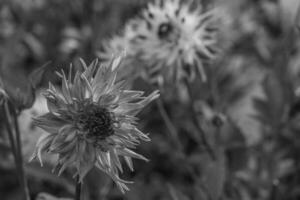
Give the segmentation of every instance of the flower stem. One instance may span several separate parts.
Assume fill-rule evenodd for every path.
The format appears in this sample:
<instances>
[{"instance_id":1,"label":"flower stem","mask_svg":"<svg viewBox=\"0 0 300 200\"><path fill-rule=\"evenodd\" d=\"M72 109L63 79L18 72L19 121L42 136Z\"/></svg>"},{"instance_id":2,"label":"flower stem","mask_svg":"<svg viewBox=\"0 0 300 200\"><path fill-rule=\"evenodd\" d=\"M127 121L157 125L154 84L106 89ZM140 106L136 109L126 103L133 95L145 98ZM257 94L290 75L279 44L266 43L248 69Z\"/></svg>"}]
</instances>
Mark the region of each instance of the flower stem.
<instances>
[{"instance_id":1,"label":"flower stem","mask_svg":"<svg viewBox=\"0 0 300 200\"><path fill-rule=\"evenodd\" d=\"M217 159L216 158L215 153L211 147L207 139L204 131L200 125L197 116L197 114L194 107L195 103L195 99L193 94L191 86L188 80L185 79L185 83L188 93L190 101L190 110L192 114L192 120L198 131L200 135L200 139L202 143L206 150L213 160Z\"/></svg>"},{"instance_id":2,"label":"flower stem","mask_svg":"<svg viewBox=\"0 0 300 200\"><path fill-rule=\"evenodd\" d=\"M15 161L16 165L17 163L17 156L16 149L15 145L13 132L10 125L9 118L10 120L9 112L6 102L5 102L3 107L5 115L4 117L4 121L6 129L8 133L9 141L10 142L11 150L13 154Z\"/></svg>"},{"instance_id":3,"label":"flower stem","mask_svg":"<svg viewBox=\"0 0 300 200\"><path fill-rule=\"evenodd\" d=\"M29 200L30 198L28 186L25 174L23 158L22 150L21 145L21 139L20 132L17 115L16 111L14 107L12 107L12 113L14 125L15 130L16 134L16 150L18 157L19 167L21 178L21 183L23 187L24 197L24 199Z\"/></svg>"},{"instance_id":4,"label":"flower stem","mask_svg":"<svg viewBox=\"0 0 300 200\"><path fill-rule=\"evenodd\" d=\"M22 154L21 149L21 145L19 127L17 121L17 117L14 111L11 112L11 110L9 106L9 102L8 101L4 103L4 107L5 117L4 117L6 128L7 129L10 142L11 148L14 158L18 179L22 189L24 196L24 200L29 200L29 192L24 172ZM13 131L11 122L13 121L15 129ZM13 120L10 118L13 116ZM14 132L15 132L16 136L14 136ZM11 117L11 113L13 113L12 115Z\"/></svg>"},{"instance_id":5,"label":"flower stem","mask_svg":"<svg viewBox=\"0 0 300 200\"><path fill-rule=\"evenodd\" d=\"M278 193L278 188L280 184L279 180L278 179L274 179L276 180L273 180L272 184L271 193L269 197L270 200L277 200L278 198L277 199Z\"/></svg>"},{"instance_id":6,"label":"flower stem","mask_svg":"<svg viewBox=\"0 0 300 200\"><path fill-rule=\"evenodd\" d=\"M13 132L11 128L11 124L9 120L10 118L9 112L7 104L7 102L5 102L3 107L4 111L5 114L4 119L5 126L7 131L10 144L11 150L13 155L16 168L17 175L20 185L21 183L21 177L19 169L18 157L17 155Z\"/></svg>"},{"instance_id":7,"label":"flower stem","mask_svg":"<svg viewBox=\"0 0 300 200\"><path fill-rule=\"evenodd\" d=\"M163 120L164 120L166 126L169 131L171 137L174 143L179 150L182 150L182 146L180 142L179 141L178 137L178 133L168 114L161 99L157 99L156 103Z\"/></svg>"},{"instance_id":8,"label":"flower stem","mask_svg":"<svg viewBox=\"0 0 300 200\"><path fill-rule=\"evenodd\" d=\"M79 180L79 176L77 176L76 183L75 199L76 200L81 200L81 196L82 184Z\"/></svg>"}]
</instances>

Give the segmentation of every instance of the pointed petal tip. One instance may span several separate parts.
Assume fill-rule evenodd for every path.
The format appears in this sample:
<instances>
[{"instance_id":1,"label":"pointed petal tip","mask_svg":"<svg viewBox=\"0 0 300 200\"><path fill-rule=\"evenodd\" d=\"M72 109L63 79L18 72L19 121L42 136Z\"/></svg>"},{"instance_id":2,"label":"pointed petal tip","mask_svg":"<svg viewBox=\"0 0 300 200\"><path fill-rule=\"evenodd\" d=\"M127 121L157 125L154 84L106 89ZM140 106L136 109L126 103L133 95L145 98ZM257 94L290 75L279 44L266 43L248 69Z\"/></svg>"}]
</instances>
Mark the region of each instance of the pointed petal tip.
<instances>
[{"instance_id":1,"label":"pointed petal tip","mask_svg":"<svg viewBox=\"0 0 300 200\"><path fill-rule=\"evenodd\" d=\"M86 70L88 68L85 62L82 58L79 58L79 60L81 64L81 65L83 68L83 70Z\"/></svg>"},{"instance_id":2,"label":"pointed petal tip","mask_svg":"<svg viewBox=\"0 0 300 200\"><path fill-rule=\"evenodd\" d=\"M28 163L32 162L35 158L36 160L36 155L34 153L33 156L32 154L28 160Z\"/></svg>"},{"instance_id":3,"label":"pointed petal tip","mask_svg":"<svg viewBox=\"0 0 300 200\"><path fill-rule=\"evenodd\" d=\"M158 98L160 95L160 91L158 90L156 90L152 92L149 96L152 96L152 98Z\"/></svg>"}]
</instances>

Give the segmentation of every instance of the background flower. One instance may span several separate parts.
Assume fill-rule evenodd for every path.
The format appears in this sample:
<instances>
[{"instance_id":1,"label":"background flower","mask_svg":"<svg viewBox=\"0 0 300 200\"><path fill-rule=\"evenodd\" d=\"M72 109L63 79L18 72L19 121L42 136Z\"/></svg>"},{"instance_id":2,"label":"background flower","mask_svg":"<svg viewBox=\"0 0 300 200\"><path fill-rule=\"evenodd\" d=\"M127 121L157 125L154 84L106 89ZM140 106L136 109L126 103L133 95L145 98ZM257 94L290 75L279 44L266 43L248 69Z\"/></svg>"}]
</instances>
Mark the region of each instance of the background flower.
<instances>
[{"instance_id":1,"label":"background flower","mask_svg":"<svg viewBox=\"0 0 300 200\"><path fill-rule=\"evenodd\" d=\"M216 54L215 43L216 45L216 27L217 15L214 9L207 10L199 3L192 3L192 1L173 0L163 1L157 0L152 3L149 3L145 9L141 11L141 16L131 20L125 25L123 33L114 37L103 45L103 50L98 56L105 59L115 52L125 50L127 54L127 58L130 62L133 57L141 61L146 66L146 72L144 76L151 81L161 82L165 80L169 81L182 79L184 76L193 79L196 75L200 75L203 81L207 81L203 65L206 62L214 58ZM142 69L131 69L125 65L126 70L135 72L140 75Z\"/></svg>"}]
</instances>

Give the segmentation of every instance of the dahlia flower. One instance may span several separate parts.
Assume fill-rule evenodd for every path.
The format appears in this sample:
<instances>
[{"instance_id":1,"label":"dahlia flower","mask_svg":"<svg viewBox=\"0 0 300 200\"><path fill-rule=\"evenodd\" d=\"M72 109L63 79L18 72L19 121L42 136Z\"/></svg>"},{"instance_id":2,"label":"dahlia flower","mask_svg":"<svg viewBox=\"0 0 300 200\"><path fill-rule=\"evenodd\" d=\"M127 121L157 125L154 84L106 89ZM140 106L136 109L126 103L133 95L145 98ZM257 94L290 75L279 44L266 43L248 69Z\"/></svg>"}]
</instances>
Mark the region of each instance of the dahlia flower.
<instances>
[{"instance_id":1,"label":"dahlia flower","mask_svg":"<svg viewBox=\"0 0 300 200\"><path fill-rule=\"evenodd\" d=\"M168 81L179 80L185 77L191 79L195 78L197 74L201 76L203 81L207 79L203 67L203 63L215 58L216 29L215 24L217 18L214 10L205 11L199 3L195 5L191 1L175 0L156 0L148 5L142 12L140 16L131 20L125 25L124 32L120 35L118 35L103 44L103 51L99 53L100 57L105 59L111 56L113 52L118 52L126 50L128 60L134 58L142 61L145 65L147 78L154 81L164 80ZM136 71L136 68L124 70L131 70Z\"/></svg>"},{"instance_id":2,"label":"dahlia flower","mask_svg":"<svg viewBox=\"0 0 300 200\"><path fill-rule=\"evenodd\" d=\"M142 132L136 127L137 119L135 115L139 113L142 108L159 96L158 91L155 91L148 96L143 96L143 92L124 89L124 81L116 82L116 76L121 61L121 57L117 57L112 59L109 65L98 65L97 59L88 66L82 61L83 71L77 71L72 79L72 67L67 77L64 72L58 73L62 80L61 90L50 84L45 96L47 100L49 112L35 119L35 124L50 134L39 139L33 157L37 157L42 165L41 153L45 152L58 155L57 165L55 169L59 175L68 167L74 166L76 170L75 176L79 176L81 182L88 172L95 166L110 176L122 192L129 189L126 185L127 181L122 180L119 176L119 171L122 172L122 166L120 158L123 157L129 168L133 170L132 158L147 160L147 159L131 150L139 144L140 140L149 141L148 136Z\"/></svg>"}]
</instances>

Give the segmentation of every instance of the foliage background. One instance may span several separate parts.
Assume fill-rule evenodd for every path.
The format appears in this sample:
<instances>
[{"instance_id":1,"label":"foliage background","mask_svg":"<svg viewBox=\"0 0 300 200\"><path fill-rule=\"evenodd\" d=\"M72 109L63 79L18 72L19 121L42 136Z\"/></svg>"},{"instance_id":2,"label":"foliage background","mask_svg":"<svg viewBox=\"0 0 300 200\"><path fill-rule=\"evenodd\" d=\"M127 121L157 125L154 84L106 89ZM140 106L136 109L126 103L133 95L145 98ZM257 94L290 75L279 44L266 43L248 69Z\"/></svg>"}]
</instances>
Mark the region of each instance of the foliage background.
<instances>
[{"instance_id":1,"label":"foliage background","mask_svg":"<svg viewBox=\"0 0 300 200\"><path fill-rule=\"evenodd\" d=\"M172 140L155 104L144 110L141 116L140 125L143 130L151 133L152 142L141 144L138 151L151 160L147 163L135 160L135 172L126 171L123 176L136 182L130 186L131 190L123 196L108 178L99 171L92 171L86 180L89 185L84 195L88 199L128 199L132 200L169 199L175 200L196 199L244 199L300 199L300 182L299 161L300 144L299 131L299 98L294 93L299 84L299 40L289 35L299 4L296 0L221 0L213 2L221 7L222 13L219 42L221 54L208 73L217 89L218 97L217 101L211 103L207 85L202 86L198 81L193 86L193 92L197 98L209 103L205 106L204 120L207 131L220 137L222 142L213 147L217 153L218 160L212 162L204 152L204 148L197 141L193 125L190 121L185 92L172 96L172 88L167 88L165 94L162 98L165 106L179 133L179 140L184 150L179 150ZM26 94L30 89L28 83L28 73L49 61L51 62L40 87L46 87L49 80L56 81L54 70L66 67L72 62L76 66L79 56L88 62L95 58L95 52L101 48L101 42L119 32L126 21L137 14L148 1L134 0L49 0L0 0L0 48L1 76L8 85L12 94ZM71 197L74 192L74 182L70 175L66 173L61 178L51 173L52 158L50 156L47 167L42 168L36 163L25 163L32 199L36 198L41 191L60 197ZM21 199L19 188L5 134L2 130L0 144L0 199ZM22 132L24 158L27 160L41 131L30 125L30 118L44 111L44 102L38 99L33 108L23 112L20 117ZM213 118L222 115L226 116L226 120L221 127L216 127ZM150 91L149 85L138 79L134 87ZM177 91L184 91L178 85ZM211 3L209 0L202 3Z\"/></svg>"}]
</instances>

